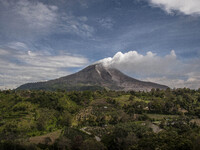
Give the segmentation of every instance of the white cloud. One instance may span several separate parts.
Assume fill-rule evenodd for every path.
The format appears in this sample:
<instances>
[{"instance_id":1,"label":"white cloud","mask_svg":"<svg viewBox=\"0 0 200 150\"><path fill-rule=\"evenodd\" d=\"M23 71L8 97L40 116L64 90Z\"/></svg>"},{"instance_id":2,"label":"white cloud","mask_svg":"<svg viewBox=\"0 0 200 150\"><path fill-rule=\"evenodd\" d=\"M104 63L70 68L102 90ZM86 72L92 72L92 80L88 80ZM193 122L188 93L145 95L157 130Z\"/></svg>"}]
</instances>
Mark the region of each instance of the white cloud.
<instances>
[{"instance_id":1,"label":"white cloud","mask_svg":"<svg viewBox=\"0 0 200 150\"><path fill-rule=\"evenodd\" d=\"M70 14L66 14L61 17L62 22L59 25L59 29L60 27L61 32L65 32L78 35L79 36L86 37L90 37L92 36L94 32L94 28L86 23L86 22L88 19L88 18L84 16L78 17L73 16L75 15Z\"/></svg>"},{"instance_id":2,"label":"white cloud","mask_svg":"<svg viewBox=\"0 0 200 150\"><path fill-rule=\"evenodd\" d=\"M88 37L92 36L93 32L94 32L94 28L88 25L86 22L89 19L85 16L83 16L77 17L70 13L58 13L58 7L54 5L48 5L41 2L39 2L33 3L27 0L20 0L16 5L15 9L17 13L21 15L25 20L28 23L29 27L36 29L48 30L48 28L50 28L52 33L53 32L58 32L75 34L79 36Z\"/></svg>"},{"instance_id":3,"label":"white cloud","mask_svg":"<svg viewBox=\"0 0 200 150\"><path fill-rule=\"evenodd\" d=\"M162 77L148 78L143 79L146 81L148 81L160 83L165 85L169 85L172 88L181 88L185 87L193 89L197 89L200 88L200 76L195 78L196 77L189 77L185 80L177 78L171 79L173 78L169 78L165 76Z\"/></svg>"},{"instance_id":4,"label":"white cloud","mask_svg":"<svg viewBox=\"0 0 200 150\"><path fill-rule=\"evenodd\" d=\"M21 22L21 26L25 26L25 24L29 26L30 28L35 29L41 29L47 28L52 25L57 21L57 13L58 7L54 5L48 5L38 1L20 0L14 0L6 1L0 0L0 2L3 7L7 13L4 14L9 16L7 17L13 17L14 21L19 21L20 24Z\"/></svg>"},{"instance_id":5,"label":"white cloud","mask_svg":"<svg viewBox=\"0 0 200 150\"><path fill-rule=\"evenodd\" d=\"M46 53L29 51L24 52L16 50L14 51L16 52L9 51L11 50L0 49L0 87L1 89L6 88L15 88L20 85L29 82L34 82L52 79L56 78L70 74L71 73L67 70L70 68L76 67L80 67L84 66L88 63L88 59L84 57L80 56L76 56L68 54L56 55L51 55Z\"/></svg>"},{"instance_id":6,"label":"white cloud","mask_svg":"<svg viewBox=\"0 0 200 150\"><path fill-rule=\"evenodd\" d=\"M19 42L11 42L6 45L6 46L13 49L28 49L27 45L25 43Z\"/></svg>"},{"instance_id":7,"label":"white cloud","mask_svg":"<svg viewBox=\"0 0 200 150\"><path fill-rule=\"evenodd\" d=\"M126 53L119 52L117 53L112 57L106 58L99 61L97 62L102 62L105 66L109 67L113 67L118 69L136 78L142 79L143 80L150 81L158 83L167 85L173 88L183 87L196 88L200 88L200 71L198 71L200 67L198 61L188 62L183 63L178 59L174 50L172 50L169 55L163 56L159 56L154 53L150 52L147 52L146 55L139 54L137 51L130 51Z\"/></svg>"},{"instance_id":8,"label":"white cloud","mask_svg":"<svg viewBox=\"0 0 200 150\"><path fill-rule=\"evenodd\" d=\"M198 0L149 0L149 1L152 5L156 7L160 7L165 10L165 11L169 13L174 13L172 12L177 11L187 15L200 15L200 1Z\"/></svg>"},{"instance_id":9,"label":"white cloud","mask_svg":"<svg viewBox=\"0 0 200 150\"><path fill-rule=\"evenodd\" d=\"M7 50L1 49L0 50L0 56L4 56L9 54L9 52L5 51Z\"/></svg>"},{"instance_id":10,"label":"white cloud","mask_svg":"<svg viewBox=\"0 0 200 150\"><path fill-rule=\"evenodd\" d=\"M7 29L8 36L16 37L16 39L20 39L18 38L22 36L22 40L24 37L28 37L27 39L33 38L38 39L38 37L50 34L58 33L73 34L83 37L90 37L92 36L94 32L94 28L87 23L88 19L86 16L76 16L71 13L71 11L59 9L59 7L55 5L51 5L38 0L34 1L24 0L14 0L6 1L0 0L0 7L4 9L6 13L1 13L2 17L0 18L5 18L4 20L0 20L1 21L5 24L5 29Z\"/></svg>"},{"instance_id":11,"label":"white cloud","mask_svg":"<svg viewBox=\"0 0 200 150\"><path fill-rule=\"evenodd\" d=\"M4 38L8 40L8 39L22 41L29 41L29 43L32 43L45 35L47 35L55 31L52 29L54 29L59 21L58 18L59 14L58 11L58 7L54 5L46 4L37 0L32 1L28 0L0 0L0 7L1 13L0 15L1 29L3 29L1 32L3 36L1 37L6 37Z\"/></svg>"},{"instance_id":12,"label":"white cloud","mask_svg":"<svg viewBox=\"0 0 200 150\"><path fill-rule=\"evenodd\" d=\"M56 12L58 8L56 7L58 6L50 5L46 5L40 2L33 2L26 0L21 0L16 3L14 9L15 7L16 12L23 17L30 27L35 28L46 28L50 26L54 23L56 22L57 14Z\"/></svg>"},{"instance_id":13,"label":"white cloud","mask_svg":"<svg viewBox=\"0 0 200 150\"><path fill-rule=\"evenodd\" d=\"M118 68L121 70L125 70L124 71L133 73L133 74L141 76L141 75L150 76L160 75L162 74L163 75L171 72L173 68L172 66L176 64L178 64L178 62L176 59L176 55L174 51L172 50L170 54L163 57L158 56L154 53L150 52L147 52L146 55L139 54L137 51L130 51L126 53L119 52L114 55L113 58L106 58L100 61L101 62L107 66L110 66Z\"/></svg>"},{"instance_id":14,"label":"white cloud","mask_svg":"<svg viewBox=\"0 0 200 150\"><path fill-rule=\"evenodd\" d=\"M111 29L113 27L114 21L110 18L106 17L108 18L102 18L98 20L98 21L102 27L109 29Z\"/></svg>"}]
</instances>

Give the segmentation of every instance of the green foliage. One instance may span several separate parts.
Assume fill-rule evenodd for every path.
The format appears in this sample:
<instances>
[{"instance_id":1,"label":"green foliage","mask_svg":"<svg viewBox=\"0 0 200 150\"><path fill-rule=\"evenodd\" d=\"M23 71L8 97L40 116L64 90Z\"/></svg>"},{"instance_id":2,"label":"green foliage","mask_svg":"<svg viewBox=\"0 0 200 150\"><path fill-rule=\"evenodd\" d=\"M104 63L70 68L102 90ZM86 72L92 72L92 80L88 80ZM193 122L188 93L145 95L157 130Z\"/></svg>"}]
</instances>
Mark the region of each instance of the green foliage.
<instances>
[{"instance_id":1,"label":"green foliage","mask_svg":"<svg viewBox=\"0 0 200 150\"><path fill-rule=\"evenodd\" d=\"M70 113L66 111L64 112L60 115L59 122L59 124L62 126L69 126L67 127L71 126L72 121L72 117Z\"/></svg>"},{"instance_id":2,"label":"green foliage","mask_svg":"<svg viewBox=\"0 0 200 150\"><path fill-rule=\"evenodd\" d=\"M79 91L67 92L62 90L58 90L53 92L49 91L16 91L12 90L0 91L0 149L74 149L79 150L86 149L97 149L122 150L130 149L134 150L139 149L146 149L150 150L159 149L165 150L184 149L198 149L200 142L200 94L199 90L192 90L185 88L181 89L169 89L165 90L153 89L149 92L139 92L131 91L127 92L121 91L110 91L105 89L96 91ZM44 135L58 131L62 131L57 140L46 136L41 144L28 142L30 137L34 136L40 138ZM94 137L97 136L102 140L98 142ZM81 130L84 126L86 131Z\"/></svg>"},{"instance_id":3,"label":"green foliage","mask_svg":"<svg viewBox=\"0 0 200 150\"><path fill-rule=\"evenodd\" d=\"M17 104L12 107L14 108L12 108L14 112L21 111L25 112L26 111L33 111L34 108L30 102L21 102L17 103Z\"/></svg>"}]
</instances>

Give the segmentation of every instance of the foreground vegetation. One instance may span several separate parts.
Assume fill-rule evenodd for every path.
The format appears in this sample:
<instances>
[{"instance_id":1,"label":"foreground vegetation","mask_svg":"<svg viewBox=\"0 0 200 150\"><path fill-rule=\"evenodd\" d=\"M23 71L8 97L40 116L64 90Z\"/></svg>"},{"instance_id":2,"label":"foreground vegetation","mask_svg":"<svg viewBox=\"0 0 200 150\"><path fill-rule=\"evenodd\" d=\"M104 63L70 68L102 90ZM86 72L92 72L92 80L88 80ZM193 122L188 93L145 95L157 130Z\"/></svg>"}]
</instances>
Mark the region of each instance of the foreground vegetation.
<instances>
[{"instance_id":1,"label":"foreground vegetation","mask_svg":"<svg viewBox=\"0 0 200 150\"><path fill-rule=\"evenodd\" d=\"M89 150L155 150L153 149L162 150L195 150L199 148L200 140L200 90L192 90L184 88L185 89L171 89L163 90L153 89L149 92L140 92L106 91L108 90L96 91L71 92L59 91L54 92L46 91L18 91L12 90L0 91L0 149L11 149L15 150L20 149L56 149Z\"/></svg>"}]
</instances>

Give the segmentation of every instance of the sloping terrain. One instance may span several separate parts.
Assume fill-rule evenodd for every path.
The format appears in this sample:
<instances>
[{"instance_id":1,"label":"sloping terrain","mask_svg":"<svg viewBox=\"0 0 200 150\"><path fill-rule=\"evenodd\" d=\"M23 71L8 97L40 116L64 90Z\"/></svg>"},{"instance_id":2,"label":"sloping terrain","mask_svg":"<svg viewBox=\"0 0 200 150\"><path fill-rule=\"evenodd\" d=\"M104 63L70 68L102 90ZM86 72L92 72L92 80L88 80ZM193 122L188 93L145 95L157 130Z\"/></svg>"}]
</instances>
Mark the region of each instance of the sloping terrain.
<instances>
[{"instance_id":1,"label":"sloping terrain","mask_svg":"<svg viewBox=\"0 0 200 150\"><path fill-rule=\"evenodd\" d=\"M52 80L45 82L29 83L22 85L16 89L38 89L49 90L64 89L69 91L76 90L97 90L105 88L112 90L131 91L129 90L140 91L150 91L152 88L165 89L168 87L166 86L150 82L146 82L135 79L128 76L124 74L118 70L114 68L111 68L105 67L101 64L95 64L89 66L82 70L78 72L58 79Z\"/></svg>"}]
</instances>

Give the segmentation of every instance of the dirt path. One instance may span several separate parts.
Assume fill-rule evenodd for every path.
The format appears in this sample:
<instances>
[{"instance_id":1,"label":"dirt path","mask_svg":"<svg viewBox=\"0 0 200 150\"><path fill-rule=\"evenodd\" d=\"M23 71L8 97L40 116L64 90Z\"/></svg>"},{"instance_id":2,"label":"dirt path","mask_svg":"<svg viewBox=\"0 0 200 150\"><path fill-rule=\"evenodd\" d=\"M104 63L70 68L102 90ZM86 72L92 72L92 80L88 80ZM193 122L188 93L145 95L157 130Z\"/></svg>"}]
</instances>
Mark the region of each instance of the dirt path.
<instances>
[{"instance_id":1,"label":"dirt path","mask_svg":"<svg viewBox=\"0 0 200 150\"><path fill-rule=\"evenodd\" d=\"M91 133L87 131L86 132L87 127L84 127L80 129L80 130L89 135L92 135L92 133ZM93 135L96 137L94 137L96 141L100 142L101 140L101 138L97 136Z\"/></svg>"}]
</instances>

